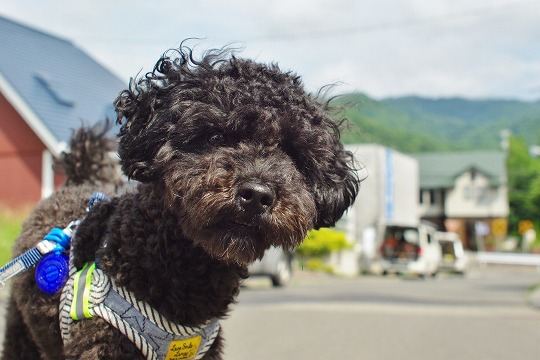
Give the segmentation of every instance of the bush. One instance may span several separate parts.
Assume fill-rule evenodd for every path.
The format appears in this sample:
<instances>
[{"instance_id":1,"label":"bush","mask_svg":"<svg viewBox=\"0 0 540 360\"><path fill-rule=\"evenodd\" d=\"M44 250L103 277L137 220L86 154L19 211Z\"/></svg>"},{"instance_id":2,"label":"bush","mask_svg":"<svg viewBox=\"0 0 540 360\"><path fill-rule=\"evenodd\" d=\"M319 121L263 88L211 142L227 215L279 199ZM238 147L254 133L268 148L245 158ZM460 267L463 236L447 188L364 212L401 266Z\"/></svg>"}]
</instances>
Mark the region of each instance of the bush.
<instances>
[{"instance_id":1,"label":"bush","mask_svg":"<svg viewBox=\"0 0 540 360\"><path fill-rule=\"evenodd\" d=\"M301 265L303 268L305 264L305 268L311 271L325 272L331 274L335 273L333 267L325 263L324 262L321 258L311 258Z\"/></svg>"},{"instance_id":2,"label":"bush","mask_svg":"<svg viewBox=\"0 0 540 360\"><path fill-rule=\"evenodd\" d=\"M26 214L11 211L3 209L4 210L0 210L0 267L4 266L7 263L12 259L12 247L15 240L19 234Z\"/></svg>"},{"instance_id":3,"label":"bush","mask_svg":"<svg viewBox=\"0 0 540 360\"><path fill-rule=\"evenodd\" d=\"M298 246L296 250L297 254L309 257L319 257L328 255L332 252L351 248L353 245L347 241L345 233L333 229L325 228L321 228L323 229L310 231L300 246Z\"/></svg>"}]
</instances>

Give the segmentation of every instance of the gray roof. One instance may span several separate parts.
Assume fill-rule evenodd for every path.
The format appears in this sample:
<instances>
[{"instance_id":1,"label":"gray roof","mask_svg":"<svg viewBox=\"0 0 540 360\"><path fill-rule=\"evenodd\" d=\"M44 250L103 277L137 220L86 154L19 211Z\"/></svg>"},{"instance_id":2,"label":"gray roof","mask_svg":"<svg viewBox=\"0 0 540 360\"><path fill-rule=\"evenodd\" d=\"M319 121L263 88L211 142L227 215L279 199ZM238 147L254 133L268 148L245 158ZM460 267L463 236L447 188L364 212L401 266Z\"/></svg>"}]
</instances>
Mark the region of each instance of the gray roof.
<instances>
[{"instance_id":1,"label":"gray roof","mask_svg":"<svg viewBox=\"0 0 540 360\"><path fill-rule=\"evenodd\" d=\"M420 171L420 187L424 189L447 188L452 188L455 184L455 178L467 171L473 169L487 176L490 180L492 185L498 185L506 183L506 162L505 154L500 151L471 151L469 152L437 153L424 153L412 154L412 156L418 160Z\"/></svg>"},{"instance_id":2,"label":"gray roof","mask_svg":"<svg viewBox=\"0 0 540 360\"><path fill-rule=\"evenodd\" d=\"M29 27L0 16L0 91L15 108L37 135L55 155L62 149L62 144L68 141L72 130L81 126L82 123L89 125L107 118L114 118L113 101L126 84L80 49L69 41Z\"/></svg>"}]
</instances>

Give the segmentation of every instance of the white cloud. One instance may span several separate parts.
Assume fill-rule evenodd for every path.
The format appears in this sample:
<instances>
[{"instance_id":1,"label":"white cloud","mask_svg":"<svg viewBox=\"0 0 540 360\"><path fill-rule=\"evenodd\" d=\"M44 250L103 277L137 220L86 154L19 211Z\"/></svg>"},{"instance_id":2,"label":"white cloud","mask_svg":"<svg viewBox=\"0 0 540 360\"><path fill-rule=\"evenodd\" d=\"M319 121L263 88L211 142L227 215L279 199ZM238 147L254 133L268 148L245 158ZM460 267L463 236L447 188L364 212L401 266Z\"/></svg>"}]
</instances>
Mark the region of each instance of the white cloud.
<instances>
[{"instance_id":1,"label":"white cloud","mask_svg":"<svg viewBox=\"0 0 540 360\"><path fill-rule=\"evenodd\" d=\"M303 76L305 84L312 92L324 85L338 81L345 83L335 91L361 90L378 97L417 94L432 96L446 96L455 95L481 97L496 96L530 98L538 95L540 47L536 46L540 35L540 7L532 0L386 0L374 1L338 0L284 0L262 1L234 0L226 2L207 0L186 3L181 1L137 2L125 0L58 0L51 2L36 0L14 0L0 4L0 14L10 17L72 40L126 80L141 70L148 71L164 50L178 45L186 37L206 37L201 46L215 47L237 40L246 47L242 54L265 62L276 61L285 69L291 69Z\"/></svg>"}]
</instances>

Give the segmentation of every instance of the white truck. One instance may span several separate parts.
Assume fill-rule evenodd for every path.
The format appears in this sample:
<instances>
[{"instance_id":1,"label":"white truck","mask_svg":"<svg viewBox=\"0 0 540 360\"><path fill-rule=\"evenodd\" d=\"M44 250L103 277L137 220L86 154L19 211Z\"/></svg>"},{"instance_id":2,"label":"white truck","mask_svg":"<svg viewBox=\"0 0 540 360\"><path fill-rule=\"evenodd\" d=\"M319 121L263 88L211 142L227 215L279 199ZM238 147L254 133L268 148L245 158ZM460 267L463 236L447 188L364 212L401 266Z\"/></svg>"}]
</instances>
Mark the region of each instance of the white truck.
<instances>
[{"instance_id":1,"label":"white truck","mask_svg":"<svg viewBox=\"0 0 540 360\"><path fill-rule=\"evenodd\" d=\"M365 272L386 273L394 270L394 264L401 263L400 271L404 271L404 264L407 263L408 272L425 274L438 271L431 265L436 261L440 262L440 248L436 259L431 259L432 248L423 244L427 242L427 235L431 236L431 229L427 232L425 225L421 224L419 217L419 169L417 160L409 156L389 148L375 144L362 144L360 145L347 145L346 148L354 154L361 176L366 178L361 183L359 195L353 205L337 226L346 231L348 240L355 243L355 256L357 257L358 271ZM402 256L401 261L393 261L382 252L385 235L390 231L406 233L412 242L415 236L421 249L416 258L412 257L407 260ZM419 258L421 263L428 262L429 266L414 264Z\"/></svg>"},{"instance_id":2,"label":"white truck","mask_svg":"<svg viewBox=\"0 0 540 360\"><path fill-rule=\"evenodd\" d=\"M462 241L458 234L453 232L438 232L438 238L442 251L441 270L449 271L460 274L464 274L468 267L468 257L464 250Z\"/></svg>"},{"instance_id":3,"label":"white truck","mask_svg":"<svg viewBox=\"0 0 540 360\"><path fill-rule=\"evenodd\" d=\"M379 250L376 256L376 264L378 264L379 270L382 274L394 273L403 274L414 274L422 277L431 276L435 276L438 272L441 264L442 256L441 248L439 242L439 233L434 226L423 222L415 226L407 226L386 224L384 227L384 233L381 229L382 241Z\"/></svg>"}]
</instances>

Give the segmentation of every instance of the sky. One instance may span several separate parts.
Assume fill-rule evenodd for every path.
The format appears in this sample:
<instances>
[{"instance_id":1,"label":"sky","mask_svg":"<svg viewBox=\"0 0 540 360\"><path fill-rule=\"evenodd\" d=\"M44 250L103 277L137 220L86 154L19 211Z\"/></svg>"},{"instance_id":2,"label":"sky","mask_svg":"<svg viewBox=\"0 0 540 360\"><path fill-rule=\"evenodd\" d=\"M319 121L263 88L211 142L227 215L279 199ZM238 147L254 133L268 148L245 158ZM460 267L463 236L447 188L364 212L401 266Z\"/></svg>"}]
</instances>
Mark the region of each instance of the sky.
<instances>
[{"instance_id":1,"label":"sky","mask_svg":"<svg viewBox=\"0 0 540 360\"><path fill-rule=\"evenodd\" d=\"M4 16L69 40L85 51L127 83L129 78L151 70L155 62L167 49L177 47L184 38L199 38L188 43L201 50L232 44L240 49L237 55L267 63L277 63L282 70L292 71L301 76L308 91L313 92L328 84L338 84L332 89L334 93L362 92L376 99L415 95L433 98L448 97L515 99L530 101L540 99L540 3L536 0L234 0L201 0L193 1L171 0L140 1L136 0L0 0L0 16Z\"/></svg>"}]
</instances>

